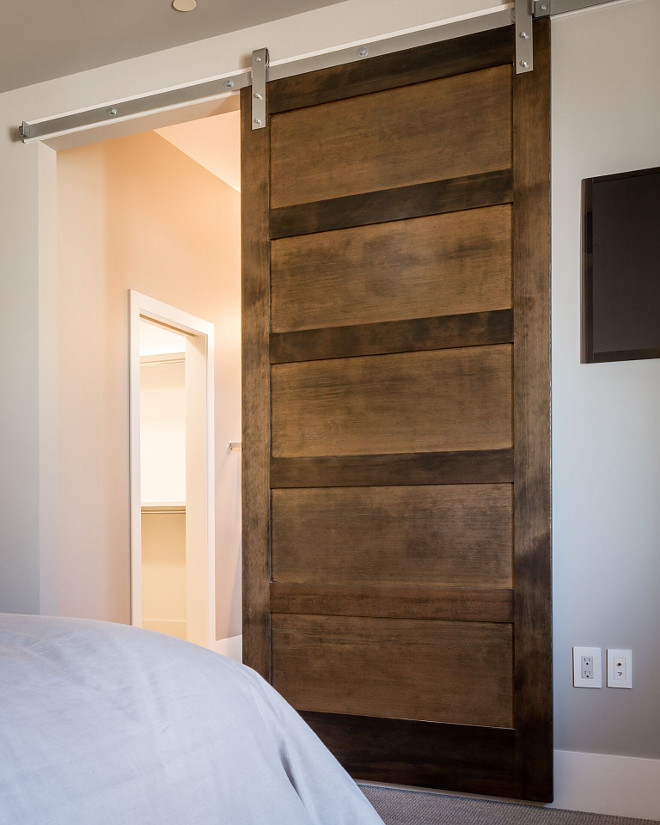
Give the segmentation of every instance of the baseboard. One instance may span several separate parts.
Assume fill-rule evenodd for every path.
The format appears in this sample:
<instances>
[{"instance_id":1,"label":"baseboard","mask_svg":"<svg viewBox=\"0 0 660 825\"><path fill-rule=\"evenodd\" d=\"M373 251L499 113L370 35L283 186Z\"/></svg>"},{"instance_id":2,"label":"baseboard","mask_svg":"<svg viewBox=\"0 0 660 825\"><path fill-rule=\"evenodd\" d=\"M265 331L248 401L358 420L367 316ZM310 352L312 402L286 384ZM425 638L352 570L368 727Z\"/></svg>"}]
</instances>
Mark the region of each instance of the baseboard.
<instances>
[{"instance_id":1,"label":"baseboard","mask_svg":"<svg viewBox=\"0 0 660 825\"><path fill-rule=\"evenodd\" d=\"M555 786L555 798L552 807L620 816L656 820L660 819L660 760L613 755L564 751L556 750L554 756Z\"/></svg>"},{"instance_id":2,"label":"baseboard","mask_svg":"<svg viewBox=\"0 0 660 825\"><path fill-rule=\"evenodd\" d=\"M632 818L660 821L660 760L613 755L554 750L554 803L540 807L546 807ZM369 781L360 781L360 785L370 785L408 791L414 790L429 791L436 790ZM477 795L439 790L450 795L506 802L521 803L521 800ZM521 804L539 804L526 802Z\"/></svg>"},{"instance_id":3,"label":"baseboard","mask_svg":"<svg viewBox=\"0 0 660 825\"><path fill-rule=\"evenodd\" d=\"M235 636L217 640L210 645L210 648L215 652L219 653L237 661L242 662L242 634L240 634Z\"/></svg>"}]
</instances>

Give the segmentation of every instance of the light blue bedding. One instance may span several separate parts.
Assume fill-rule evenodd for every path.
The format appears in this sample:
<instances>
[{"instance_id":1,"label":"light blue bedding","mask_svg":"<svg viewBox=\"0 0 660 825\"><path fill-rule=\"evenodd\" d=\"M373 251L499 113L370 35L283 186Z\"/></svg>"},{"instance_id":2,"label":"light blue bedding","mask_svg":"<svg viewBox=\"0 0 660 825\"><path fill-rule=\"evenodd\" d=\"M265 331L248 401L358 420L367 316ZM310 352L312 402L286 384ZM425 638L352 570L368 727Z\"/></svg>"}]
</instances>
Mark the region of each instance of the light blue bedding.
<instances>
[{"instance_id":1,"label":"light blue bedding","mask_svg":"<svg viewBox=\"0 0 660 825\"><path fill-rule=\"evenodd\" d=\"M354 783L296 712L255 672L220 655L170 637L122 625L84 620L0 614L0 824L7 825L247 825L383 825L380 819Z\"/></svg>"}]
</instances>

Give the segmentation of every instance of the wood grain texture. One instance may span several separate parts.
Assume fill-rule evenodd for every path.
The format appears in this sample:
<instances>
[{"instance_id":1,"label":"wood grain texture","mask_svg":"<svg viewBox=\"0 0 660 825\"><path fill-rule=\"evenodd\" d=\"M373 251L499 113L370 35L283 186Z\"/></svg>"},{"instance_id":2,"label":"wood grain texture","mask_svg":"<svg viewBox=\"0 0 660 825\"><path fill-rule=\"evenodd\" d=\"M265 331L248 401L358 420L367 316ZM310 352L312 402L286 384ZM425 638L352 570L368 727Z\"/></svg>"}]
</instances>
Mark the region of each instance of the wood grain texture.
<instances>
[{"instance_id":1,"label":"wood grain texture","mask_svg":"<svg viewBox=\"0 0 660 825\"><path fill-rule=\"evenodd\" d=\"M379 719L359 716L303 712L302 716L354 777L359 779L406 784L419 787L452 789L456 791L471 792L478 787L483 794L514 797L516 788L514 769L515 733L509 729L437 724L419 721Z\"/></svg>"},{"instance_id":2,"label":"wood grain texture","mask_svg":"<svg viewBox=\"0 0 660 825\"><path fill-rule=\"evenodd\" d=\"M534 72L517 75L514 81L514 166L515 170L514 259L515 370L514 375L515 419L515 602L515 712L518 742L516 766L519 780L519 796L545 801L552 799L552 669L550 421L550 21L545 19L534 22Z\"/></svg>"},{"instance_id":3,"label":"wood grain texture","mask_svg":"<svg viewBox=\"0 0 660 825\"><path fill-rule=\"evenodd\" d=\"M510 203L513 197L513 180L511 168L501 170L360 194L273 209L270 213L270 234L273 239L406 219Z\"/></svg>"},{"instance_id":4,"label":"wood grain texture","mask_svg":"<svg viewBox=\"0 0 660 825\"><path fill-rule=\"evenodd\" d=\"M269 245L267 237L268 213L268 131L251 129L251 86L241 91L242 165L242 425L243 429L242 466L242 513L243 661L268 679L270 675L269 554L270 506L269 493L269 479L270 375L268 359L269 308Z\"/></svg>"},{"instance_id":5,"label":"wood grain texture","mask_svg":"<svg viewBox=\"0 0 660 825\"><path fill-rule=\"evenodd\" d=\"M511 307L511 206L504 205L276 240L271 243L271 327L273 332L282 332L505 309Z\"/></svg>"},{"instance_id":6,"label":"wood grain texture","mask_svg":"<svg viewBox=\"0 0 660 825\"><path fill-rule=\"evenodd\" d=\"M398 485L501 483L513 481L513 449L498 450L409 454L393 454L299 458L280 458L271 460L271 484L272 488Z\"/></svg>"},{"instance_id":7,"label":"wood grain texture","mask_svg":"<svg viewBox=\"0 0 660 825\"><path fill-rule=\"evenodd\" d=\"M255 314L246 336L247 362L260 378L245 382L244 393L272 393L272 431L263 398L244 401L259 447L246 456L246 552L258 554L246 563L247 637L246 649L268 676L272 638L273 682L287 691L350 770L366 778L541 800L551 798L552 742L550 617L548 276L549 258L549 23L535 24L535 72L513 75L513 30L497 34L498 45L483 56L441 43L435 69L411 52L400 75L391 55L389 78L370 60L334 74L348 85L332 82L332 73L316 73L290 81L291 96L271 119L273 194L270 205L264 145L246 135L246 169L256 166L251 197L257 205L257 225L245 214L246 315ZM432 261L436 232L417 234L406 250L406 234L420 225L465 219L448 214L467 210L512 212L513 307L466 313L426 310L423 315L352 317L353 303L336 294L349 279L349 264L341 258L352 237L369 238L370 249L354 250L354 281L373 263L391 228L402 240L380 261L382 270L399 254L399 271L412 270L420 246ZM459 532L449 501L433 499L439 488L513 485L513 516L509 499L507 534L516 542L494 558L508 557L507 586L484 586L476 571L480 545L492 575L491 549L480 539L463 551L471 561L465 569L455 543L486 535L481 520L504 511L495 503L483 517L467 491L455 490L469 529ZM289 302L343 273L321 300L345 302L335 318L304 322L284 305L287 326L269 333L269 285L263 275L269 261L264 238L286 252L287 261L275 275L301 279ZM475 576L470 585L432 581L434 567L446 552L457 555L449 574ZM365 560L351 558L335 582L332 553L357 556L365 546ZM271 582L268 525L273 501L273 572L292 579ZM416 578L414 582L381 575L380 561ZM453 58L468 72L461 77L444 76ZM429 581L419 573L423 556L430 558ZM370 276L372 292L381 286L376 263ZM473 253L455 246L454 262ZM412 507L419 520L402 525ZM340 236L340 245L312 234ZM397 553L414 561L406 568Z\"/></svg>"},{"instance_id":8,"label":"wood grain texture","mask_svg":"<svg viewBox=\"0 0 660 825\"><path fill-rule=\"evenodd\" d=\"M269 86L268 105L270 114L332 101L346 97L371 93L385 89L482 69L511 62L513 58L511 37L506 29L497 29L400 51L363 61L345 64L308 74L293 76L274 81Z\"/></svg>"},{"instance_id":9,"label":"wood grain texture","mask_svg":"<svg viewBox=\"0 0 660 825\"><path fill-rule=\"evenodd\" d=\"M292 111L271 117L271 204L273 208L309 202L507 168L511 162L511 70L508 65Z\"/></svg>"},{"instance_id":10,"label":"wood grain texture","mask_svg":"<svg viewBox=\"0 0 660 825\"><path fill-rule=\"evenodd\" d=\"M341 584L378 583L478 587L510 587L512 582L513 490L510 484L480 485L288 489L272 490L272 577L274 581Z\"/></svg>"},{"instance_id":11,"label":"wood grain texture","mask_svg":"<svg viewBox=\"0 0 660 825\"><path fill-rule=\"evenodd\" d=\"M497 310L488 312L356 325L272 334L270 338L270 363L284 363L392 353L509 343L513 343L513 314L511 310Z\"/></svg>"},{"instance_id":12,"label":"wood grain texture","mask_svg":"<svg viewBox=\"0 0 660 825\"><path fill-rule=\"evenodd\" d=\"M273 658L273 684L296 709L322 712L502 727L512 727L512 630L510 625L487 623L273 614L272 619Z\"/></svg>"},{"instance_id":13,"label":"wood grain texture","mask_svg":"<svg viewBox=\"0 0 660 825\"><path fill-rule=\"evenodd\" d=\"M271 613L327 615L366 616L373 617L511 623L513 615L513 590L508 588L464 587L452 588L433 585L421 586L409 586L397 584L370 584L366 585L317 583L271 582Z\"/></svg>"},{"instance_id":14,"label":"wood grain texture","mask_svg":"<svg viewBox=\"0 0 660 825\"><path fill-rule=\"evenodd\" d=\"M511 447L511 393L512 349L510 345L501 345L274 365L271 374L272 398L272 457L397 453L498 449Z\"/></svg>"}]
</instances>

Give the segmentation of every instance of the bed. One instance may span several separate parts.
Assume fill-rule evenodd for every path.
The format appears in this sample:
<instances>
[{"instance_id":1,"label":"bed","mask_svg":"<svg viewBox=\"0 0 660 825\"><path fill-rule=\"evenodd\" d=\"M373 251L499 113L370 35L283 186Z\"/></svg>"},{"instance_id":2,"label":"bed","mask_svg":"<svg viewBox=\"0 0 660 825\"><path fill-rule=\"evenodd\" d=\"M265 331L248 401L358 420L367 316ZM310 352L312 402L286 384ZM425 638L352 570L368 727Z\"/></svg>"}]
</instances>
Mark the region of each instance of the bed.
<instances>
[{"instance_id":1,"label":"bed","mask_svg":"<svg viewBox=\"0 0 660 825\"><path fill-rule=\"evenodd\" d=\"M254 671L220 655L180 640L124 625L86 620L0 614L0 824L9 825L210 825L214 823L274 825L383 825L380 819L355 784L297 713Z\"/></svg>"}]
</instances>

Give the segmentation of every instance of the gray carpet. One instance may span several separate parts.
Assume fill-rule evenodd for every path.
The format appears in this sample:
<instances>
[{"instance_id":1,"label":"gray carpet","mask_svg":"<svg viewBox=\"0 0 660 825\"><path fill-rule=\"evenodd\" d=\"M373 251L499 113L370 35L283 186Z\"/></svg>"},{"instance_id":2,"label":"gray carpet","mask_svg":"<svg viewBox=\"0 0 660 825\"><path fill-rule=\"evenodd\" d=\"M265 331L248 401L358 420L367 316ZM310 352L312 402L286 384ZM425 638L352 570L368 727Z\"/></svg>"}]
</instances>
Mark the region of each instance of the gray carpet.
<instances>
[{"instance_id":1,"label":"gray carpet","mask_svg":"<svg viewBox=\"0 0 660 825\"><path fill-rule=\"evenodd\" d=\"M646 820L612 816L469 798L424 791L401 790L365 785L361 785L362 790L387 825L656 825L660 820Z\"/></svg>"}]
</instances>

